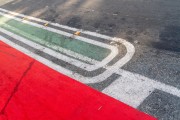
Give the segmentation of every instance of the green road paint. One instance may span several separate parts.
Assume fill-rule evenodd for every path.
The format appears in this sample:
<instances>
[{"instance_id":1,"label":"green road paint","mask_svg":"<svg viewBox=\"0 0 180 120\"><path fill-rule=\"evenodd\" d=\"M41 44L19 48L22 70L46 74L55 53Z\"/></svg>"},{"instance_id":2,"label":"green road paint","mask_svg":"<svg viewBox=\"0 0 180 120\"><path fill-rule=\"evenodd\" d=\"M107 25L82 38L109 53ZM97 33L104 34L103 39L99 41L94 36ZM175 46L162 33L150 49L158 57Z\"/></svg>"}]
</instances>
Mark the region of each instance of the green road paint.
<instances>
[{"instance_id":1,"label":"green road paint","mask_svg":"<svg viewBox=\"0 0 180 120\"><path fill-rule=\"evenodd\" d=\"M110 54L110 50L105 48L88 43L78 40L71 38L66 37L57 33L52 32L47 30L30 25L23 22L15 21L17 20L10 19L4 16L0 16L0 27L18 35L25 38L40 44L55 50L58 51L58 47L62 47L63 48L77 53L95 60L101 61L105 58Z\"/></svg>"}]
</instances>

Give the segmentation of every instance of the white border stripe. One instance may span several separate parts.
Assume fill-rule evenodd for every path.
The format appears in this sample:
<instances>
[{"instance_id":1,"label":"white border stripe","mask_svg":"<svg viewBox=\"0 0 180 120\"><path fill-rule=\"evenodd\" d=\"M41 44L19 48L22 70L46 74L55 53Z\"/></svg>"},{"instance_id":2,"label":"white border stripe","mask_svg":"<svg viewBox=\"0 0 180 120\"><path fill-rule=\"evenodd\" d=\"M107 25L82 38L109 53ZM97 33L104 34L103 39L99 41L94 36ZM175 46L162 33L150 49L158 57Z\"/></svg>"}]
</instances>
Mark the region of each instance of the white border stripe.
<instances>
[{"instance_id":1,"label":"white border stripe","mask_svg":"<svg viewBox=\"0 0 180 120\"><path fill-rule=\"evenodd\" d=\"M99 42L89 39L79 36L75 36L75 39L83 41L88 43L93 44L97 46L98 46L112 50L111 51L110 55L108 55L104 60L99 63L95 65L90 65L87 69L86 67L87 71L92 71L99 68L104 66L112 60L118 53L118 49L114 46L112 46ZM69 33L63 31L57 30L53 28L43 26L36 23L33 23L29 21L27 21L25 22L33 26L46 30L54 32L65 36L70 37L73 35ZM8 18L16 20L21 22L23 20L18 18L17 18L13 16L8 15L3 13L0 13L0 15L2 15L8 17Z\"/></svg>"},{"instance_id":2,"label":"white border stripe","mask_svg":"<svg viewBox=\"0 0 180 120\"><path fill-rule=\"evenodd\" d=\"M102 92L111 96L112 97L117 99L123 102L124 102L129 105L136 108L137 107L154 91L154 89L147 81L143 81L139 79L136 79L122 76L115 81L109 86L105 88Z\"/></svg>"},{"instance_id":3,"label":"white border stripe","mask_svg":"<svg viewBox=\"0 0 180 120\"><path fill-rule=\"evenodd\" d=\"M118 80L126 80L123 82L133 81L135 84L140 84L140 86L144 84L145 85L141 87L145 89L145 87L148 88L146 91L141 91L141 93L136 93L136 91L135 91L133 96L126 96L128 95L126 93L122 93L124 94L120 96L120 94L119 89L122 89L120 85L119 87L120 84L114 83L115 84L115 88L111 89L108 86L107 88L103 90L103 93L110 95L110 96L122 101L130 105L135 108L143 102L143 98L144 100L154 89L158 89L179 97L180 97L180 90L172 86L170 86L143 76L138 74L129 72L121 69L120 69L116 71L116 74L118 74L122 76L122 78ZM77 80L82 82L87 80L87 78L85 78L82 76L75 74L72 72L62 67L58 66L50 61L33 53L18 45L1 36L0 35L0 40L13 47L18 50L35 59L59 72L76 79ZM134 98L138 98L138 101L133 102L129 102L129 100L137 100ZM148 95L148 90L152 90L151 91ZM124 89L129 89L128 87L124 87ZM134 88L135 90L139 90L139 88ZM122 82L124 81L118 81L118 82ZM126 90L125 90L126 92L128 91ZM96 82L98 81L93 81ZM138 86L133 86L136 87ZM137 97L139 96L140 98ZM117 82L116 80L115 82ZM117 86L118 88L116 88ZM140 83L137 83L138 82ZM143 96L140 96L141 95Z\"/></svg>"},{"instance_id":4,"label":"white border stripe","mask_svg":"<svg viewBox=\"0 0 180 120\"><path fill-rule=\"evenodd\" d=\"M73 72L62 67L57 65L58 64L54 64L53 62L46 59L32 52L31 52L23 47L20 46L14 43L2 36L0 36L0 41L2 41L12 47L20 51L29 56L42 63L55 70L62 74L64 74L70 77L78 80L78 79L83 81L85 79L83 79L84 77L80 75L73 73Z\"/></svg>"},{"instance_id":5,"label":"white border stripe","mask_svg":"<svg viewBox=\"0 0 180 120\"><path fill-rule=\"evenodd\" d=\"M118 100L122 101L131 106L137 108L152 92L156 89L160 90L178 97L180 97L180 90L177 88L163 83L159 82L156 80L151 79L138 74L127 71L120 69L119 70L115 72L120 75L121 75L121 78L113 82L109 87L105 88L102 92L111 96L112 97L116 98Z\"/></svg>"},{"instance_id":6,"label":"white border stripe","mask_svg":"<svg viewBox=\"0 0 180 120\"><path fill-rule=\"evenodd\" d=\"M127 51L126 55L121 59L114 65L106 68L109 70L106 70L103 74L96 76L98 77L89 78L81 76L76 73L69 72L65 73L65 74L78 80L81 82L86 83L93 83L100 82L107 78L108 77L118 69L127 63L131 59L135 52L135 49L133 45L129 42L123 39L119 38L115 38L104 35L99 34L94 32L86 31L81 30L82 33L97 37L98 37L109 40L118 42L122 44L126 47ZM37 21L44 23L48 23L55 26L67 29L74 31L79 31L79 29L73 28L66 26L55 23L52 23L48 21L43 20L29 16L24 15L17 13L2 9L1 7L0 10L6 12L7 12L14 15L28 18L29 19ZM48 66L54 69L60 68L62 67L55 65L57 66L51 65L53 66ZM64 71L58 70L57 71L64 73ZM113 47L116 49L118 48ZM40 60L39 60L40 62L42 61Z\"/></svg>"},{"instance_id":7,"label":"white border stripe","mask_svg":"<svg viewBox=\"0 0 180 120\"><path fill-rule=\"evenodd\" d=\"M84 69L84 68L89 66L89 64L83 63L75 59L71 58L70 58L55 51L41 45L31 41L19 36L4 29L0 28L0 31L12 37L13 38L17 39L17 40L22 42L34 48L35 49L37 49L46 53L53 56L54 57L62 60L69 63L74 65L80 68Z\"/></svg>"},{"instance_id":8,"label":"white border stripe","mask_svg":"<svg viewBox=\"0 0 180 120\"><path fill-rule=\"evenodd\" d=\"M134 73L129 72L121 69L120 69L115 73L117 73L127 78L130 78L136 80L142 80L147 81L150 86L151 84L151 88L152 86L153 88L161 90L176 96L180 97L180 90L177 88L163 83L159 82L156 80L151 79L141 75Z\"/></svg>"},{"instance_id":9,"label":"white border stripe","mask_svg":"<svg viewBox=\"0 0 180 120\"><path fill-rule=\"evenodd\" d=\"M134 54L135 50L134 46L132 44L120 38L113 38L105 35L102 35L94 32L90 32L90 31L81 31L82 33L87 34L92 36L99 37L104 39L112 40L113 41L119 42L122 43L123 45L125 45L126 48L127 50L127 54L125 55L125 58L123 60L121 60L121 63L119 62L117 65L121 65L116 67L116 66L108 67L108 70L111 70L114 71L117 74L121 75L123 79L127 79L127 81L129 80L135 82L139 81L141 82L144 81L143 84L145 84L145 86L142 86L144 88L148 86L149 90L158 89L171 94L177 96L177 97L180 97L180 90L177 88L157 81L157 80L152 80L152 79L143 76L135 73L132 73L121 69L119 69L122 66L127 63L132 58L133 54ZM34 58L36 58L36 60L40 61L48 66L62 73L66 73L66 75L70 76L70 77L76 78L78 80L84 83L96 83L96 82L99 82L105 79L108 75L102 74L102 73L99 78L101 79L97 80L95 78L98 78L96 77L94 78L94 79L88 79L88 78L85 78L83 76L79 76L80 75L74 74L71 71L68 71L65 69L58 66L54 64L49 61L36 55L34 55ZM21 16L21 17L28 17L28 19L35 20L35 21L43 22L43 23L47 23L48 22L50 24L61 28L68 29L68 30L72 30L72 31L80 31L79 29L73 28L64 25L61 25L56 23L52 23L48 21L43 20L29 16L23 15L18 13L13 12L0 8L0 10L5 12L9 12L10 14L17 15L17 16ZM132 106L136 107L143 101L143 99L139 99L138 102L135 103L130 103ZM17 49L18 47L16 47L17 45L13 43L9 43L9 41L6 39L0 36L0 39L5 39L4 42L9 43L10 46L15 46ZM113 94L115 94L112 91L109 91L108 95L112 96L112 97L114 97ZM21 48L19 50L23 51L23 49L24 49L24 51L29 52L29 51L27 51L24 48ZM147 91L145 93L141 93L144 94L144 96L149 95L147 94ZM128 100L128 99L124 99L125 102L127 102L127 104L129 104L129 102L125 100ZM32 53L29 53L30 54L30 56L33 56ZM104 91L104 93L107 89L110 89L108 87ZM115 98L119 99L116 95ZM144 97L141 96L139 96L145 99ZM118 92L119 94L120 92L116 91L116 93ZM142 84L142 83L138 83L138 84ZM139 95L134 97L138 97ZM151 87L150 89L149 87ZM120 90L117 88L118 90ZM124 96L127 97L127 96ZM109 71L111 73L110 71Z\"/></svg>"}]
</instances>

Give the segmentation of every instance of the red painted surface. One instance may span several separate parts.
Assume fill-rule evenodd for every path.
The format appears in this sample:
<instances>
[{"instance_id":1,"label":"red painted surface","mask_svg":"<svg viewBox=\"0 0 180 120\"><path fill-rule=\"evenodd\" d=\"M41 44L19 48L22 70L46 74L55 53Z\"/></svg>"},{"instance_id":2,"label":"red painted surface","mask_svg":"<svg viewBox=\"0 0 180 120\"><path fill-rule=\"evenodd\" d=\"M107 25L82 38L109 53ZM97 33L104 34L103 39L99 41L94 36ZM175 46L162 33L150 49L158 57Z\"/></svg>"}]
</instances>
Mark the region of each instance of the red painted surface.
<instances>
[{"instance_id":1,"label":"red painted surface","mask_svg":"<svg viewBox=\"0 0 180 120\"><path fill-rule=\"evenodd\" d=\"M155 118L143 113L124 104L87 86L76 81L64 75L57 72L37 61L14 49L4 43L0 42L0 104L0 120L58 120L155 120Z\"/></svg>"}]
</instances>

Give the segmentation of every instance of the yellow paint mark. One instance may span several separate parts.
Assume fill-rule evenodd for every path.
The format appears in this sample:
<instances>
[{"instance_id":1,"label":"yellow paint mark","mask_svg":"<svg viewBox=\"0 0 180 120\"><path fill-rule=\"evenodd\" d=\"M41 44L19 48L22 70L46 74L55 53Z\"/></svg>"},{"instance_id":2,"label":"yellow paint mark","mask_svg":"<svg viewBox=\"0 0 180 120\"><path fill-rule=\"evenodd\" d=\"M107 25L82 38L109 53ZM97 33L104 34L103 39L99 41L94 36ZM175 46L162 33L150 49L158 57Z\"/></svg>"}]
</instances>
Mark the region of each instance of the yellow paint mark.
<instances>
[{"instance_id":1,"label":"yellow paint mark","mask_svg":"<svg viewBox=\"0 0 180 120\"><path fill-rule=\"evenodd\" d=\"M74 33L75 35L79 36L81 33L82 32L78 31Z\"/></svg>"},{"instance_id":2,"label":"yellow paint mark","mask_svg":"<svg viewBox=\"0 0 180 120\"><path fill-rule=\"evenodd\" d=\"M26 17L24 17L23 20L28 20L28 18Z\"/></svg>"},{"instance_id":3,"label":"yellow paint mark","mask_svg":"<svg viewBox=\"0 0 180 120\"><path fill-rule=\"evenodd\" d=\"M45 23L44 26L48 26L49 23Z\"/></svg>"}]
</instances>

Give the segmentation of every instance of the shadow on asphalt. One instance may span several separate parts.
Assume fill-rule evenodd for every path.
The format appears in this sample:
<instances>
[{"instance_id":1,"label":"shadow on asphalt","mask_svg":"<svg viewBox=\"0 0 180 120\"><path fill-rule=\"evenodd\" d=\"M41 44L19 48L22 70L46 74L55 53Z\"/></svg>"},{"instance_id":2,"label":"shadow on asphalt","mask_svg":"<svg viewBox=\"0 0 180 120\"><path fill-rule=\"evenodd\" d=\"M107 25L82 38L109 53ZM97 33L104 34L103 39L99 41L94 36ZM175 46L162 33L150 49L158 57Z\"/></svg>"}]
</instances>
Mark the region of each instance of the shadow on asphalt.
<instances>
[{"instance_id":1,"label":"shadow on asphalt","mask_svg":"<svg viewBox=\"0 0 180 120\"><path fill-rule=\"evenodd\" d=\"M180 52L180 26L166 26L163 31L160 32L159 38L159 42L153 42L152 45L156 48L166 50L178 52Z\"/></svg>"}]
</instances>

